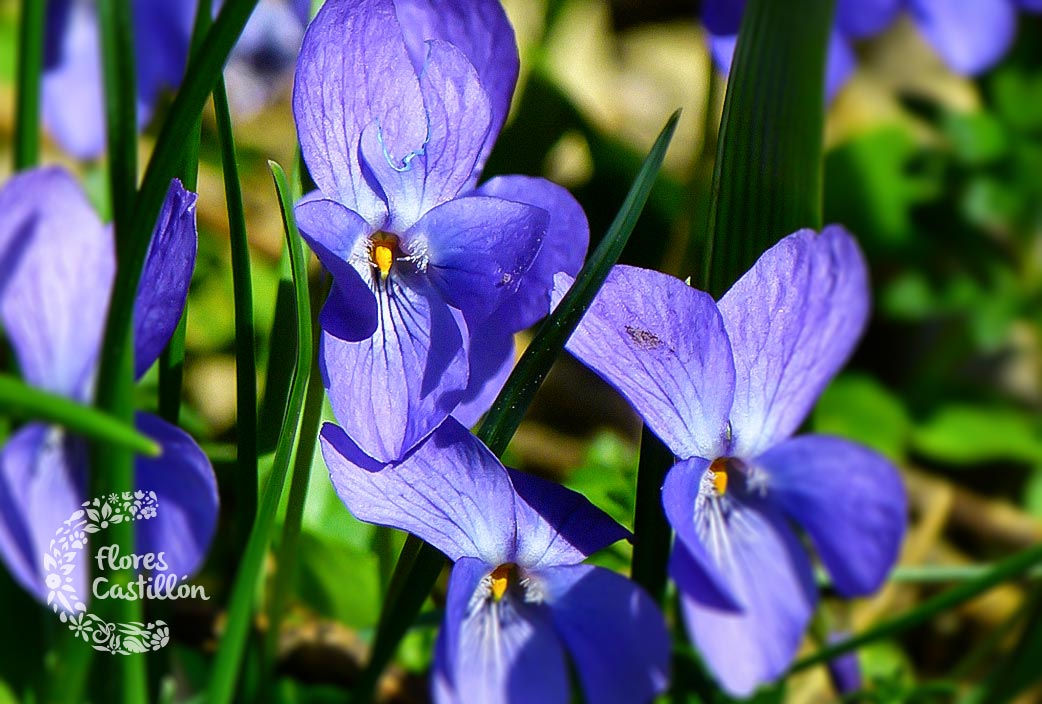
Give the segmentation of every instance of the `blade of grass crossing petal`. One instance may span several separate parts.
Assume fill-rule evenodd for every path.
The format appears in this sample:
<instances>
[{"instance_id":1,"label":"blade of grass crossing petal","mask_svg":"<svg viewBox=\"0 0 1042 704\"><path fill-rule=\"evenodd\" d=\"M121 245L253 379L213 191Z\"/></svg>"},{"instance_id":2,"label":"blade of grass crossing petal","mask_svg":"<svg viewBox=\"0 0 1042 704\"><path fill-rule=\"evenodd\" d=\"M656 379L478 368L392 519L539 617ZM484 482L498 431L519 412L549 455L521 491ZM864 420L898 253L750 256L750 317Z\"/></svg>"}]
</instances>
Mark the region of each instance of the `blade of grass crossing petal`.
<instances>
[{"instance_id":1,"label":"blade of grass crossing petal","mask_svg":"<svg viewBox=\"0 0 1042 704\"><path fill-rule=\"evenodd\" d=\"M958 606L1010 580L1017 579L1042 562L1042 544L1016 554L996 564L994 568L978 578L961 584L924 601L907 613L875 626L860 634L822 649L796 662L789 672L796 672L818 664L824 663L838 656L858 649L865 645L895 636Z\"/></svg>"},{"instance_id":2,"label":"blade of grass crossing petal","mask_svg":"<svg viewBox=\"0 0 1042 704\"><path fill-rule=\"evenodd\" d=\"M579 273L573 286L550 317L545 321L513 371L476 434L497 456L502 455L549 369L619 257L639 217L654 183L679 118L678 111L670 117L643 163L623 204L602 241ZM381 614L369 661L353 691L353 702L371 701L376 683L429 594L445 562L445 558L439 551L411 535L401 553L410 559L406 563L400 558L391 579L391 586Z\"/></svg>"},{"instance_id":3,"label":"blade of grass crossing petal","mask_svg":"<svg viewBox=\"0 0 1042 704\"><path fill-rule=\"evenodd\" d=\"M93 407L82 405L68 398L38 389L8 375L0 375L0 412L11 417L27 421L40 421L61 426L73 432L98 442L115 444L125 450L153 457L159 456L160 448L152 439L142 434L131 424Z\"/></svg>"},{"instance_id":4,"label":"blade of grass crossing petal","mask_svg":"<svg viewBox=\"0 0 1042 704\"><path fill-rule=\"evenodd\" d=\"M179 424L180 409L183 386L186 330L188 312L187 302L180 321L159 360L159 415L174 425ZM184 146L184 158L179 175L183 185L188 191L197 191L199 156L201 133L201 114L196 117ZM199 0L192 36L189 56L196 55L208 30L212 23L212 0Z\"/></svg>"},{"instance_id":5,"label":"blade of grass crossing petal","mask_svg":"<svg viewBox=\"0 0 1042 704\"><path fill-rule=\"evenodd\" d=\"M258 475L257 408L257 388L255 334L249 248L244 208L228 99L224 81L220 79L214 91L214 103L222 160L231 244L235 320L236 378L238 458L236 500L238 516L238 530L234 545L244 546L251 530L256 512Z\"/></svg>"},{"instance_id":6,"label":"blade of grass crossing petal","mask_svg":"<svg viewBox=\"0 0 1042 704\"><path fill-rule=\"evenodd\" d=\"M46 4L38 0L22 0L20 14L14 154L14 169L18 171L34 166L39 163L40 133L41 80L43 64L43 52Z\"/></svg>"},{"instance_id":7,"label":"blade of grass crossing petal","mask_svg":"<svg viewBox=\"0 0 1042 704\"><path fill-rule=\"evenodd\" d=\"M703 246L700 286L718 298L755 262L759 255L782 237L802 227L820 228L822 217L822 189L825 63L835 0L802 0L798 3L780 3L773 0L749 0L745 10L724 103L713 182L707 238Z\"/></svg>"},{"instance_id":8,"label":"blade of grass crossing petal","mask_svg":"<svg viewBox=\"0 0 1042 704\"><path fill-rule=\"evenodd\" d=\"M297 327L297 356L291 389L270 476L265 486L253 531L250 535L233 587L226 628L221 640L212 671L207 700L211 704L223 704L232 700L241 666L254 605L255 590L261 575L285 485L298 429L313 356L311 313L308 292L306 259L293 217L292 205L284 171L276 162L269 162L278 193L291 261L296 295Z\"/></svg>"},{"instance_id":9,"label":"blade of grass crossing petal","mask_svg":"<svg viewBox=\"0 0 1042 704\"><path fill-rule=\"evenodd\" d=\"M520 423L535 393L545 378L552 364L587 309L623 250L648 198L679 119L679 110L670 117L643 163L619 211L601 242L577 275L575 282L556 309L540 327L532 342L525 351L487 415L477 434L496 455L502 454Z\"/></svg>"}]
</instances>

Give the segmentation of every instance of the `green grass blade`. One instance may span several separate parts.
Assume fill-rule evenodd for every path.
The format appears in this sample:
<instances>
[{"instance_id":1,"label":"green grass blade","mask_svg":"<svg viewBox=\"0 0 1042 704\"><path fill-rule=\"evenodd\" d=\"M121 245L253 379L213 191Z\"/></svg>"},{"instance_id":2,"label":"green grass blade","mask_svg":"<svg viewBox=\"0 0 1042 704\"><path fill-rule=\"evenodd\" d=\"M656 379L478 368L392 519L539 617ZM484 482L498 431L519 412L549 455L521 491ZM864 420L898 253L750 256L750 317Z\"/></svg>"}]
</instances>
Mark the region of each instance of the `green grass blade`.
<instances>
[{"instance_id":1,"label":"green grass blade","mask_svg":"<svg viewBox=\"0 0 1042 704\"><path fill-rule=\"evenodd\" d=\"M642 431L637 477L634 524L634 541L631 574L633 580L642 586L659 605L663 605L668 579L667 567L671 544L672 530L665 516L661 503L661 491L665 476L675 461L674 454L645 425Z\"/></svg>"},{"instance_id":2,"label":"green grass blade","mask_svg":"<svg viewBox=\"0 0 1042 704\"><path fill-rule=\"evenodd\" d=\"M8 375L0 375L0 410L5 415L27 421L40 421L60 426L95 441L114 444L128 451L152 457L160 456L160 448L152 439L142 434L131 424L95 408L83 405L63 396L50 393L28 385L20 380Z\"/></svg>"},{"instance_id":3,"label":"green grass blade","mask_svg":"<svg viewBox=\"0 0 1042 704\"><path fill-rule=\"evenodd\" d=\"M131 218L137 194L137 105L132 14L129 0L99 0L97 6L101 43L102 72L104 85L110 193L117 265L116 281L140 278L140 266L127 262L127 257L145 237L134 231ZM131 425L134 419L133 376L133 345L129 323L115 337L106 340L105 354L110 354L107 369L101 369L96 405ZM118 446L100 443L94 448L92 470L90 474L90 496L100 496L134 490L134 455ZM103 700L129 702L148 702L147 661L143 658L120 658L104 661L106 676L97 679ZM99 602L94 610L109 622L125 623L143 621L143 604L139 601L116 600ZM107 537L125 552L133 552L135 530L131 521L113 525ZM107 576L112 581L126 584L136 578L132 569L124 569ZM114 295L111 308L132 310L134 295L124 301Z\"/></svg>"},{"instance_id":4,"label":"green grass blade","mask_svg":"<svg viewBox=\"0 0 1042 704\"><path fill-rule=\"evenodd\" d=\"M554 312L542 325L510 376L477 433L489 448L498 455L502 454L520 423L535 393L545 378L554 360L577 325L619 257L640 215L652 188L679 118L679 110L670 117L643 163L618 213L601 242L578 274L574 284Z\"/></svg>"},{"instance_id":5,"label":"green grass blade","mask_svg":"<svg viewBox=\"0 0 1042 704\"><path fill-rule=\"evenodd\" d=\"M822 186L824 115L824 71L829 34L831 30L834 0L801 0L795 4L771 0L750 0L746 6L725 98L713 182L707 238L702 256L705 268L699 285L718 298L752 265L762 252L782 237L802 227L820 228L822 219Z\"/></svg>"},{"instance_id":6,"label":"green grass blade","mask_svg":"<svg viewBox=\"0 0 1042 704\"><path fill-rule=\"evenodd\" d=\"M679 118L679 110L670 117L645 160L623 204L605 236L576 278L575 283L554 312L543 324L514 369L476 434L497 456L502 455L547 373L620 255L639 217L654 183ZM377 630L370 658L353 692L353 701L362 702L370 700L379 677L395 653L401 640L416 617L444 564L445 558L439 551L414 536L409 536L401 553L409 560L399 560Z\"/></svg>"},{"instance_id":7,"label":"green grass blade","mask_svg":"<svg viewBox=\"0 0 1042 704\"><path fill-rule=\"evenodd\" d=\"M279 506L284 489L298 429L313 356L312 320L308 292L306 260L301 240L294 221L284 169L274 162L269 162L280 200L287 244L290 252L296 295L297 325L297 353L294 377L270 476L264 490L259 511L234 583L226 627L215 660L206 701L212 704L223 704L232 701L245 649L254 603L255 590L262 573L263 564L270 544Z\"/></svg>"},{"instance_id":8,"label":"green grass blade","mask_svg":"<svg viewBox=\"0 0 1042 704\"><path fill-rule=\"evenodd\" d=\"M20 16L16 106L15 113L14 169L18 171L32 167L39 163L40 144L41 80L43 64L43 51L45 20L45 3L40 0L22 0Z\"/></svg>"},{"instance_id":9,"label":"green grass blade","mask_svg":"<svg viewBox=\"0 0 1042 704\"><path fill-rule=\"evenodd\" d=\"M312 365L300 428L300 436L294 463L281 539L278 547L276 563L277 570L274 576L268 611L268 630L265 646L265 663L262 676L270 681L274 679L282 619L289 596L295 568L298 558L298 548L315 450L322 418L323 403L325 394L318 367L317 354ZM262 691L268 690L262 686Z\"/></svg>"},{"instance_id":10,"label":"green grass blade","mask_svg":"<svg viewBox=\"0 0 1042 704\"><path fill-rule=\"evenodd\" d=\"M222 160L231 245L235 320L237 431L237 444L238 448L236 502L238 518L238 534L233 544L241 548L246 543L256 514L258 474L258 402L254 319L249 247L243 200L229 106L224 80L220 79L214 91L214 103Z\"/></svg>"},{"instance_id":11,"label":"green grass blade","mask_svg":"<svg viewBox=\"0 0 1042 704\"><path fill-rule=\"evenodd\" d=\"M910 612L880 624L858 635L824 648L815 653L796 662L790 671L795 672L820 664L879 640L890 638L931 619L966 602L1003 583L1020 577L1042 562L1042 544L1016 554L996 564L994 568L978 578L961 584L922 602Z\"/></svg>"},{"instance_id":12,"label":"green grass blade","mask_svg":"<svg viewBox=\"0 0 1042 704\"><path fill-rule=\"evenodd\" d=\"M113 218L115 224L117 260L121 262L135 233L130 227L130 219L137 191L137 105L133 26L129 0L98 0L99 26L101 38L102 70L104 85L107 134L108 165Z\"/></svg>"}]
</instances>

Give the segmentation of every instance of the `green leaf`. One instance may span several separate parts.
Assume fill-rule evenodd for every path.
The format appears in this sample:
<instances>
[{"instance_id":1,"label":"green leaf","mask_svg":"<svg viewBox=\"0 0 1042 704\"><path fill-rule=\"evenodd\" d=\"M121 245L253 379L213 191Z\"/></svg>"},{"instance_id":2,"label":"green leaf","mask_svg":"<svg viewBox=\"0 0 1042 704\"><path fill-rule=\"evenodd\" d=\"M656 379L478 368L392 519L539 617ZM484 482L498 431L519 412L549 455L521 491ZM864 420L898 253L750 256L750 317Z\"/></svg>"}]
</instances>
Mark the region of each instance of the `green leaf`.
<instances>
[{"instance_id":1,"label":"green leaf","mask_svg":"<svg viewBox=\"0 0 1042 704\"><path fill-rule=\"evenodd\" d=\"M912 440L915 450L929 457L954 465L967 465L985 462L1007 460L1037 464L1042 462L1042 425L1035 414L1009 408L962 405L951 405L944 407L913 432Z\"/></svg>"},{"instance_id":2,"label":"green leaf","mask_svg":"<svg viewBox=\"0 0 1042 704\"><path fill-rule=\"evenodd\" d=\"M301 240L295 222L284 170L274 162L269 162L279 197L287 243L290 253L296 296L297 324L296 336L297 354L293 380L271 473L266 483L256 521L236 576L228 612L228 621L216 656L208 691L208 701L212 704L223 704L232 700L243 658L254 602L254 596L271 539L288 472L299 425L313 357L313 336L307 276L307 264Z\"/></svg>"},{"instance_id":3,"label":"green leaf","mask_svg":"<svg viewBox=\"0 0 1042 704\"><path fill-rule=\"evenodd\" d=\"M236 432L237 442L236 503L239 522L234 545L245 545L256 513L258 476L258 411L257 368L249 244L245 218L245 213L229 105L225 83L222 77L214 88L213 97L220 146L230 233L235 319L236 381Z\"/></svg>"},{"instance_id":4,"label":"green leaf","mask_svg":"<svg viewBox=\"0 0 1042 704\"><path fill-rule=\"evenodd\" d=\"M900 400L871 376L858 374L844 374L831 383L819 400L812 417L812 424L815 432L846 437L873 448L895 461L903 458L911 430L911 421Z\"/></svg>"},{"instance_id":5,"label":"green leaf","mask_svg":"<svg viewBox=\"0 0 1042 704\"><path fill-rule=\"evenodd\" d=\"M545 376L620 255L638 219L654 183L679 118L679 110L670 117L645 160L608 232L577 276L574 284L548 319L544 322L514 369L476 435L498 456L502 455ZM410 534L402 550L381 615L369 661L354 689L354 701L370 701L380 675L393 656L409 627L414 621L443 567L446 558L436 549Z\"/></svg>"},{"instance_id":6,"label":"green leaf","mask_svg":"<svg viewBox=\"0 0 1042 704\"><path fill-rule=\"evenodd\" d=\"M34 166L39 162L40 130L41 78L42 71L45 16L45 3L40 0L22 0L20 16L17 88L15 115L14 170L22 170Z\"/></svg>"},{"instance_id":7,"label":"green leaf","mask_svg":"<svg viewBox=\"0 0 1042 704\"><path fill-rule=\"evenodd\" d=\"M944 118L944 128L958 159L965 164L973 166L987 165L1006 155L1010 146L1009 136L1003 123L990 113L984 112L974 113L947 113Z\"/></svg>"},{"instance_id":8,"label":"green leaf","mask_svg":"<svg viewBox=\"0 0 1042 704\"><path fill-rule=\"evenodd\" d=\"M707 241L704 245L702 287L717 298L755 262L759 255L782 237L802 227L820 228L822 221L822 175L824 131L824 77L827 46L832 24L834 0L802 0L797 3L782 3L775 0L749 0L745 9L725 98L712 191Z\"/></svg>"},{"instance_id":9,"label":"green leaf","mask_svg":"<svg viewBox=\"0 0 1042 704\"><path fill-rule=\"evenodd\" d=\"M13 418L32 421L42 421L57 425L96 441L115 444L124 449L150 457L158 457L161 453L159 446L150 438L140 433L134 426L98 409L83 405L63 396L53 394L31 386L11 376L0 374L0 411Z\"/></svg>"}]
</instances>

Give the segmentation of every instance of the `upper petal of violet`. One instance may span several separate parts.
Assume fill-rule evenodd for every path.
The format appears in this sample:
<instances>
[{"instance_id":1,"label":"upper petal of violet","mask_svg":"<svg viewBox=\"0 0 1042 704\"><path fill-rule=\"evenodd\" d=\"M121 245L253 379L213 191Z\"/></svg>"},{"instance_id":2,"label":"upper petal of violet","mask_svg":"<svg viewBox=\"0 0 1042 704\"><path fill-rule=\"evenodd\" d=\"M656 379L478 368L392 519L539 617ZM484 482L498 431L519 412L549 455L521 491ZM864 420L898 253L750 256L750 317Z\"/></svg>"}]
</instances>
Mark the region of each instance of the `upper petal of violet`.
<instances>
[{"instance_id":1,"label":"upper petal of violet","mask_svg":"<svg viewBox=\"0 0 1042 704\"><path fill-rule=\"evenodd\" d=\"M554 482L514 470L510 470L511 481L518 495L515 511L517 530L517 546L513 560L528 570L537 570L558 565L575 565L596 552L620 540L630 537L630 532L593 504L583 495Z\"/></svg>"},{"instance_id":2,"label":"upper petal of violet","mask_svg":"<svg viewBox=\"0 0 1042 704\"><path fill-rule=\"evenodd\" d=\"M471 186L475 182L488 157L494 142L508 114L519 71L519 57L513 30L499 0L396 0L396 9L410 57L417 74L422 74L427 56L426 41L432 39L444 40L461 50L476 71L481 84L490 99L491 123L472 173Z\"/></svg>"},{"instance_id":3,"label":"upper petal of violet","mask_svg":"<svg viewBox=\"0 0 1042 704\"><path fill-rule=\"evenodd\" d=\"M730 347L718 309L710 296L667 274L625 266L614 267L565 348L623 394L650 427L679 458L721 456L728 446L728 412L731 408L734 370Z\"/></svg>"},{"instance_id":4,"label":"upper petal of violet","mask_svg":"<svg viewBox=\"0 0 1042 704\"><path fill-rule=\"evenodd\" d=\"M322 452L338 495L354 516L360 520L405 530L427 541L454 560L467 556L478 558L494 566L514 559L515 532L514 491L507 474L500 463L484 445L454 420L449 419L412 453L399 463L385 466L369 458L336 426L327 423L321 431Z\"/></svg>"},{"instance_id":5,"label":"upper petal of violet","mask_svg":"<svg viewBox=\"0 0 1042 704\"><path fill-rule=\"evenodd\" d=\"M751 458L794 433L809 412L820 393L852 353L868 317L870 300L865 262L853 238L840 226L829 226L819 235L806 229L789 236L765 252L718 302L734 356L735 376L734 402L730 412L734 456Z\"/></svg>"},{"instance_id":6,"label":"upper petal of violet","mask_svg":"<svg viewBox=\"0 0 1042 704\"><path fill-rule=\"evenodd\" d=\"M178 576L191 575L202 566L217 526L218 510L217 481L210 461L195 441L182 430L151 414L137 413L136 426L160 445L161 455L155 458L137 457L135 464L135 488L142 491L154 491L159 499L156 514L152 519L137 521L137 552L163 553L170 573Z\"/></svg>"},{"instance_id":7,"label":"upper petal of violet","mask_svg":"<svg viewBox=\"0 0 1042 704\"><path fill-rule=\"evenodd\" d=\"M373 122L362 132L361 149L362 160L387 202L389 215L385 228L394 232L403 232L416 223L424 213L458 195L468 184L477 171L476 162L489 130L491 111L488 98L474 69L460 50L443 40L427 41L428 56L419 80L427 117L427 137L401 160L389 152L385 143L381 123Z\"/></svg>"},{"instance_id":8,"label":"upper petal of violet","mask_svg":"<svg viewBox=\"0 0 1042 704\"><path fill-rule=\"evenodd\" d=\"M952 70L964 75L975 75L988 69L1004 56L1013 41L1016 30L1016 10L1011 0L909 0L909 8L918 27Z\"/></svg>"},{"instance_id":9,"label":"upper petal of violet","mask_svg":"<svg viewBox=\"0 0 1042 704\"><path fill-rule=\"evenodd\" d=\"M375 122L390 162L400 164L426 142L428 127L419 81L409 59L392 0L327 0L309 26L303 40L294 84L293 107L302 153L311 174L325 196L337 200L366 219L375 228L382 227L387 216L386 203L366 180L360 159L359 146L363 130Z\"/></svg>"},{"instance_id":10,"label":"upper petal of violet","mask_svg":"<svg viewBox=\"0 0 1042 704\"><path fill-rule=\"evenodd\" d=\"M139 378L160 355L178 324L183 312L195 262L197 245L196 214L196 194L185 190L181 182L175 179L171 184L159 214L146 257L135 301L134 312L135 373Z\"/></svg>"}]
</instances>

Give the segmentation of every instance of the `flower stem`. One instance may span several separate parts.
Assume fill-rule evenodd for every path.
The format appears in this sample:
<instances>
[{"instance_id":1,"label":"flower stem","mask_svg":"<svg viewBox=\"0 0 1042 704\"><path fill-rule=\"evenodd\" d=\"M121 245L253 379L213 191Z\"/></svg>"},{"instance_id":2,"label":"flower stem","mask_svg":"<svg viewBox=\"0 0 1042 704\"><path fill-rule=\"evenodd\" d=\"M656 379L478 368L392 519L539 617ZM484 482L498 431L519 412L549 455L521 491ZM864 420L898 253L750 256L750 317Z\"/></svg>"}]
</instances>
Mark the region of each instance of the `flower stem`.
<instances>
[{"instance_id":1,"label":"flower stem","mask_svg":"<svg viewBox=\"0 0 1042 704\"><path fill-rule=\"evenodd\" d=\"M18 74L14 152L14 170L19 171L35 166L39 161L41 84L46 3L36 0L22 0L19 34Z\"/></svg>"}]
</instances>

